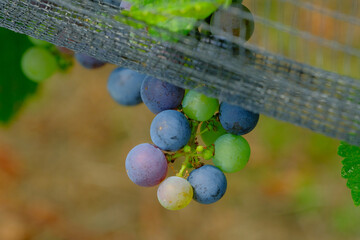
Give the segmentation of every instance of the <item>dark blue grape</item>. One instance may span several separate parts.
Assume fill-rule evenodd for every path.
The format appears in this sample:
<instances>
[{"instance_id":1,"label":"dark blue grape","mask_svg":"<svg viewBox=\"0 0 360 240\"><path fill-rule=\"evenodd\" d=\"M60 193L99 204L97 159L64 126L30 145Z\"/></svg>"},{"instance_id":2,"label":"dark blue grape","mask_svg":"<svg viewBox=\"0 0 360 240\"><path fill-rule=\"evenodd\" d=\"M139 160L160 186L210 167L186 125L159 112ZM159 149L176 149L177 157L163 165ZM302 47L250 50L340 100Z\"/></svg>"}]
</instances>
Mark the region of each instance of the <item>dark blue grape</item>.
<instances>
[{"instance_id":1,"label":"dark blue grape","mask_svg":"<svg viewBox=\"0 0 360 240\"><path fill-rule=\"evenodd\" d=\"M131 150L127 156L125 163L127 173L131 181L140 186L148 187L158 185L166 176L168 167L166 158L164 154L161 150L150 144L145 143L136 146Z\"/></svg>"},{"instance_id":2,"label":"dark blue grape","mask_svg":"<svg viewBox=\"0 0 360 240\"><path fill-rule=\"evenodd\" d=\"M204 204L210 204L215 202L221 199L225 193L227 188L227 182L226 178L224 174L221 170L214 166L210 165L205 165L201 167L192 171L189 176L188 179L194 190L193 198L198 202Z\"/></svg>"},{"instance_id":3,"label":"dark blue grape","mask_svg":"<svg viewBox=\"0 0 360 240\"><path fill-rule=\"evenodd\" d=\"M104 2L104 3L118 7L120 7L121 1L122 0L103 0Z\"/></svg>"},{"instance_id":4,"label":"dark blue grape","mask_svg":"<svg viewBox=\"0 0 360 240\"><path fill-rule=\"evenodd\" d=\"M189 123L185 116L181 113L175 110L167 110L158 114L153 120L150 129L150 135L152 140L156 146L163 150L170 151L176 151L180 149L187 144L189 140L191 135L191 131Z\"/></svg>"},{"instance_id":5,"label":"dark blue grape","mask_svg":"<svg viewBox=\"0 0 360 240\"><path fill-rule=\"evenodd\" d=\"M160 80L153 77L147 77L144 81L141 87L141 97L143 101L150 111L156 114L162 111L170 109L175 109L180 105L182 100L184 96L184 89L175 86L169 83Z\"/></svg>"},{"instance_id":6,"label":"dark blue grape","mask_svg":"<svg viewBox=\"0 0 360 240\"><path fill-rule=\"evenodd\" d=\"M108 81L107 88L112 98L121 105L130 106L136 105L142 102L140 93L140 89L143 81L146 76L135 71L129 69L121 68L116 68L110 75Z\"/></svg>"},{"instance_id":7,"label":"dark blue grape","mask_svg":"<svg viewBox=\"0 0 360 240\"><path fill-rule=\"evenodd\" d=\"M223 102L220 106L220 114L219 118L221 123L225 130L232 134L239 135L243 135L248 133L255 128L259 119L259 114L248 111L238 106L233 105Z\"/></svg>"},{"instance_id":8,"label":"dark blue grape","mask_svg":"<svg viewBox=\"0 0 360 240\"><path fill-rule=\"evenodd\" d=\"M88 69L93 69L98 68L104 65L105 65L106 62L101 61L85 54L80 53L76 53L75 56L76 60L84 67Z\"/></svg>"}]
</instances>

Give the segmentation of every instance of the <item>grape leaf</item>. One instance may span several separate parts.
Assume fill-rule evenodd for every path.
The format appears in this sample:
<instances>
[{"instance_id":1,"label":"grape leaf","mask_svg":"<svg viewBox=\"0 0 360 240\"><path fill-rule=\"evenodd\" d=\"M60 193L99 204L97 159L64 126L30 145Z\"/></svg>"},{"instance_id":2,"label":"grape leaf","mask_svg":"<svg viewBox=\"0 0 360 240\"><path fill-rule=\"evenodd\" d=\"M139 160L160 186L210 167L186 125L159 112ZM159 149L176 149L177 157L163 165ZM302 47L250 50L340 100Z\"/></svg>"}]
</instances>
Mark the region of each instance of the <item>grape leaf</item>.
<instances>
[{"instance_id":1,"label":"grape leaf","mask_svg":"<svg viewBox=\"0 0 360 240\"><path fill-rule=\"evenodd\" d=\"M228 6L232 1L226 0L128 0L132 5L129 11L123 11L122 13L137 20L143 21L151 26L155 26L163 28L167 30L185 35L190 32L198 20L204 19L208 17L222 5ZM160 35L167 40L171 40L171 37L160 34L155 30L151 30L149 34ZM135 27L142 27L134 23L127 23Z\"/></svg>"},{"instance_id":2,"label":"grape leaf","mask_svg":"<svg viewBox=\"0 0 360 240\"><path fill-rule=\"evenodd\" d=\"M355 205L360 207L360 147L351 145L345 142L341 142L341 143L338 149L338 155L345 158L342 161L343 166L341 172L342 177L348 180L347 183L347 187L351 190L351 194Z\"/></svg>"},{"instance_id":3,"label":"grape leaf","mask_svg":"<svg viewBox=\"0 0 360 240\"><path fill-rule=\"evenodd\" d=\"M37 84L26 78L22 72L20 64L21 58L26 49L31 46L31 44L27 37L3 28L0 28L0 40L1 38L0 49L1 54L0 61L1 70L0 81L0 123L5 124L9 123L21 108L29 95L34 94L37 88Z\"/></svg>"}]
</instances>

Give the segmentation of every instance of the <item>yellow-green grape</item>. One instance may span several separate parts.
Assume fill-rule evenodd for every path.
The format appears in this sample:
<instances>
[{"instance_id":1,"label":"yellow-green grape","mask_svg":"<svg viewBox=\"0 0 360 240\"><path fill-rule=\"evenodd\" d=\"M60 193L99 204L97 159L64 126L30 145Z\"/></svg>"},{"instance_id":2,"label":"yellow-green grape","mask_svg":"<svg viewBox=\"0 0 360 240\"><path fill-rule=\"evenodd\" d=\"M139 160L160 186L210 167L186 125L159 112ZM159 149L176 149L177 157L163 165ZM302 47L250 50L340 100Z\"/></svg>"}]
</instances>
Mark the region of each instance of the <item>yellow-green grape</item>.
<instances>
[{"instance_id":1,"label":"yellow-green grape","mask_svg":"<svg viewBox=\"0 0 360 240\"><path fill-rule=\"evenodd\" d=\"M191 152L191 147L188 145L187 144L184 148L184 152L187 153Z\"/></svg>"},{"instance_id":2,"label":"yellow-green grape","mask_svg":"<svg viewBox=\"0 0 360 240\"><path fill-rule=\"evenodd\" d=\"M21 62L21 67L23 72L26 77L33 81L37 82L41 82L48 78L54 74L58 68L56 58L50 52L45 49L41 47L32 47L26 51L22 57Z\"/></svg>"},{"instance_id":3,"label":"yellow-green grape","mask_svg":"<svg viewBox=\"0 0 360 240\"><path fill-rule=\"evenodd\" d=\"M177 176L173 176L166 179L160 184L157 192L157 196L160 203L163 207L169 210L178 210L183 208L187 206L191 201L193 197L193 189L189 182L185 179Z\"/></svg>"},{"instance_id":4,"label":"yellow-green grape","mask_svg":"<svg viewBox=\"0 0 360 240\"><path fill-rule=\"evenodd\" d=\"M196 151L199 152L203 152L204 151L204 147L202 146L197 146Z\"/></svg>"}]
</instances>

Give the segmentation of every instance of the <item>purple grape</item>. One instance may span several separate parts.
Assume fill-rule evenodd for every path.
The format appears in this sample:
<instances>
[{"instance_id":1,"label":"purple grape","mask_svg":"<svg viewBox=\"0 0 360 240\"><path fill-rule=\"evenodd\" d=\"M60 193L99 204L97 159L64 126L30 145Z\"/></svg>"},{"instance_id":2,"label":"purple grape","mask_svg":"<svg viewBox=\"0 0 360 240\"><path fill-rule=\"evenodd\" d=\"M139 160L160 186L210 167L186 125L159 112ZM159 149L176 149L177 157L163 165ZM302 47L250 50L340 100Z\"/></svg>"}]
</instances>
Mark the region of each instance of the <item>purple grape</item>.
<instances>
[{"instance_id":1,"label":"purple grape","mask_svg":"<svg viewBox=\"0 0 360 240\"><path fill-rule=\"evenodd\" d=\"M165 110L157 115L153 120L150 129L150 135L153 142L157 146L163 150L170 151L176 151L180 149L185 146L188 142L191 135L191 131L189 123L186 117L181 113L175 110Z\"/></svg>"},{"instance_id":2,"label":"purple grape","mask_svg":"<svg viewBox=\"0 0 360 240\"><path fill-rule=\"evenodd\" d=\"M135 146L127 156L125 163L127 173L131 181L140 186L147 187L155 186L161 182L166 176L168 167L167 160L164 154L161 150L150 144L146 143Z\"/></svg>"},{"instance_id":3,"label":"purple grape","mask_svg":"<svg viewBox=\"0 0 360 240\"><path fill-rule=\"evenodd\" d=\"M160 80L153 77L147 77L144 81L141 87L141 97L143 101L150 111L156 114L162 111L176 108L180 105L183 98L185 90L181 88L175 86L169 83Z\"/></svg>"},{"instance_id":4,"label":"purple grape","mask_svg":"<svg viewBox=\"0 0 360 240\"><path fill-rule=\"evenodd\" d=\"M225 193L227 188L227 182L226 178L224 174L221 170L214 166L210 165L205 165L201 167L192 171L187 179L194 189L194 193L193 198L198 202L204 204L210 204L215 202L221 199Z\"/></svg>"},{"instance_id":5,"label":"purple grape","mask_svg":"<svg viewBox=\"0 0 360 240\"><path fill-rule=\"evenodd\" d=\"M121 105L130 106L136 105L142 102L140 93L140 89L143 81L146 76L135 71L129 69L121 68L116 68L110 75L108 81L107 87L110 94L113 99Z\"/></svg>"},{"instance_id":6,"label":"purple grape","mask_svg":"<svg viewBox=\"0 0 360 240\"><path fill-rule=\"evenodd\" d=\"M75 53L73 51L65 47L56 46L57 49L62 53L66 55L72 55Z\"/></svg>"},{"instance_id":7,"label":"purple grape","mask_svg":"<svg viewBox=\"0 0 360 240\"><path fill-rule=\"evenodd\" d=\"M221 124L227 132L237 135L243 135L248 133L255 128L258 122L259 118L259 114L248 111L238 106L233 105L223 102L220 106L220 115L219 117Z\"/></svg>"},{"instance_id":8,"label":"purple grape","mask_svg":"<svg viewBox=\"0 0 360 240\"><path fill-rule=\"evenodd\" d=\"M98 68L104 65L105 65L106 62L104 62L92 57L85 54L80 53L76 53L75 56L76 60L84 67L88 69L93 69Z\"/></svg>"}]
</instances>

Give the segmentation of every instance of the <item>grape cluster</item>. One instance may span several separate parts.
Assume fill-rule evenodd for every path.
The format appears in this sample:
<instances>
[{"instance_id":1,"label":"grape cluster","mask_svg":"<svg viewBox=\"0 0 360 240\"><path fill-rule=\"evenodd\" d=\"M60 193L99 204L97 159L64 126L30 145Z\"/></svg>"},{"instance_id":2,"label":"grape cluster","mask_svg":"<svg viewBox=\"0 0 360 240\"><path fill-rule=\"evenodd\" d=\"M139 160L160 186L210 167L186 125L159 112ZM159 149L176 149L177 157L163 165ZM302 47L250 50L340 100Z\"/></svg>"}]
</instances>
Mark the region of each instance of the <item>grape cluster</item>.
<instances>
[{"instance_id":1,"label":"grape cluster","mask_svg":"<svg viewBox=\"0 0 360 240\"><path fill-rule=\"evenodd\" d=\"M159 185L157 193L158 200L163 207L170 210L182 209L190 203L192 199L202 204L211 204L221 199L227 190L227 180L224 173L231 173L239 171L245 167L250 157L250 147L243 135L248 133L254 129L259 119L259 114L248 111L240 107L206 96L195 89L189 90L184 89L150 76L145 75L129 69L118 67L109 76L107 86L110 95L117 103L126 106L133 106L143 102L155 116L150 127L150 136L153 144L143 143L136 146L128 153L125 162L126 171L131 181L140 186L149 187ZM245 19L233 13L232 9L221 7L211 14L206 21L210 24L210 32L202 32L201 26L195 30L204 35L208 35L233 49L233 44L227 40L227 33L248 41L254 30L254 23L252 19ZM40 82L48 78L58 69L59 61L48 43L30 38L36 46L29 49L24 55L21 63L24 74L33 81ZM95 69L103 66L107 63L81 53L75 53L75 59L84 67L88 69ZM168 169L176 161L183 161L175 176L167 177ZM250 11L238 1L233 1L231 6L251 15ZM118 6L121 1L113 0L103 0L106 4ZM57 51L67 55L73 53L67 49L57 47ZM126 2L123 8L130 8Z\"/></svg>"},{"instance_id":2,"label":"grape cluster","mask_svg":"<svg viewBox=\"0 0 360 240\"><path fill-rule=\"evenodd\" d=\"M159 185L157 194L160 204L167 209L172 210L182 209L190 203L191 199L203 204L209 204L218 201L225 193L227 186L227 181L224 173L236 172L244 168L250 157L250 148L248 142L241 136L253 130L259 120L259 115L246 110L240 107L223 102L220 105L218 100L199 93L197 89L185 90L164 81L124 68L117 68L109 76L107 88L112 98L121 105L132 106L143 102L155 116L150 127L150 136L153 144L143 143L136 146L128 153L125 161L126 171L131 181L140 186L147 187ZM168 167L176 161L182 161L181 167L176 175L167 178ZM200 145L200 136L205 145ZM209 164L211 158L214 165Z\"/></svg>"}]
</instances>

